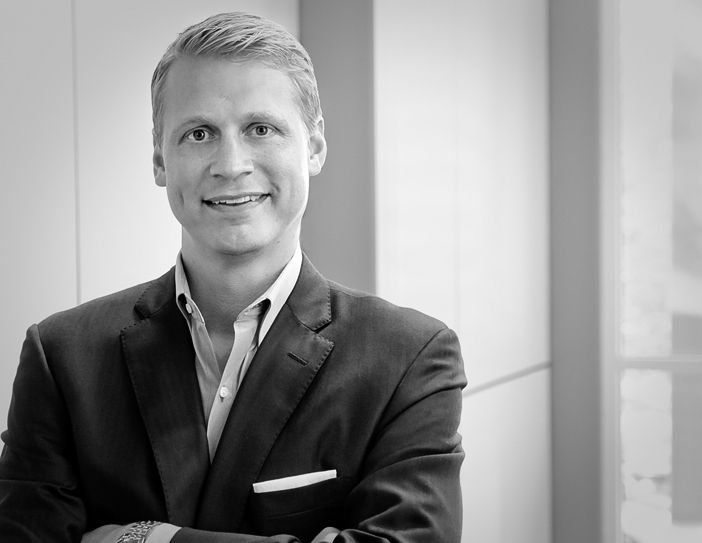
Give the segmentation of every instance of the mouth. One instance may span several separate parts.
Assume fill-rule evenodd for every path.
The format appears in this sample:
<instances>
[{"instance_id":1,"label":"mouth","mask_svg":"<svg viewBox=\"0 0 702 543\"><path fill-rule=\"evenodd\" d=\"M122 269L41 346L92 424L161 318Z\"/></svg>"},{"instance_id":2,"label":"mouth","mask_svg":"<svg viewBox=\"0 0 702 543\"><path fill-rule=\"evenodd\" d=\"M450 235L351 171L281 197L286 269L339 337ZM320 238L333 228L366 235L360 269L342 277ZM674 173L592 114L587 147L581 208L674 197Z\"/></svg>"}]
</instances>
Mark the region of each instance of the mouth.
<instances>
[{"instance_id":1,"label":"mouth","mask_svg":"<svg viewBox=\"0 0 702 543\"><path fill-rule=\"evenodd\" d=\"M216 196L212 198L203 200L206 205L216 208L219 207L235 207L258 203L265 199L270 195L263 193L249 193L251 194L236 195L238 196L228 195Z\"/></svg>"}]
</instances>

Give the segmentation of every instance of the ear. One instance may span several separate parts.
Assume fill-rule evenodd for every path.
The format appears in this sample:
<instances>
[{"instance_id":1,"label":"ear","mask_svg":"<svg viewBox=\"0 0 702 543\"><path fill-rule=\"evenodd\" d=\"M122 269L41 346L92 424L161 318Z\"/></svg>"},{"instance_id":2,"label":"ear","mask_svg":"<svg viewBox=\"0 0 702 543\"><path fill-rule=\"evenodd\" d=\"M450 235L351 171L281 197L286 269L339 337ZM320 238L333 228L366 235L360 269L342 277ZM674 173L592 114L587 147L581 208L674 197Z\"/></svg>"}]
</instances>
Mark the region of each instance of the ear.
<instances>
[{"instance_id":1,"label":"ear","mask_svg":"<svg viewBox=\"0 0 702 543\"><path fill-rule=\"evenodd\" d=\"M310 176L314 176L320 173L321 170L326 158L327 150L326 141L324 137L324 119L320 118L314 128L310 133L308 142L309 156L308 167Z\"/></svg>"},{"instance_id":2,"label":"ear","mask_svg":"<svg viewBox=\"0 0 702 543\"><path fill-rule=\"evenodd\" d=\"M157 186L164 187L166 186L166 176L163 155L160 142L154 132L153 134L153 170L155 182Z\"/></svg>"}]
</instances>

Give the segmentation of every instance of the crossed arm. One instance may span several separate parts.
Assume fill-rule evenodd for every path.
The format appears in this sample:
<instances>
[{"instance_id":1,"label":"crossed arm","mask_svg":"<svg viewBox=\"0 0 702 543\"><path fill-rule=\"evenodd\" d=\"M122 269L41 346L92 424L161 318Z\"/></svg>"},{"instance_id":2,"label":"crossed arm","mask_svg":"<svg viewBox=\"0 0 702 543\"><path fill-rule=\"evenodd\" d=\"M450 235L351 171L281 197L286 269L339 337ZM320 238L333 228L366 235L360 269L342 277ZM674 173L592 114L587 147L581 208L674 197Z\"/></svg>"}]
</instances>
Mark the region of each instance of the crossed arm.
<instances>
[{"instance_id":1,"label":"crossed arm","mask_svg":"<svg viewBox=\"0 0 702 543\"><path fill-rule=\"evenodd\" d=\"M371 542L459 542L461 526L461 501L458 477L463 455L456 430L460 416L461 389L465 384L457 339L451 330L442 330L427 343L407 371L384 411L374 439L365 456L362 476L346 496L343 506L345 525L317 537L333 537L334 543ZM31 329L24 346L15 384L7 431L2 435L6 445L0 463L0 532L6 542L36 542L77 543L112 542L124 528L112 525L85 534L88 520L81 494L76 458L71 442L71 427L64 400L47 361L36 329ZM294 535L261 536L203 531L184 527L173 536L172 543L253 543L262 542L293 543L299 541Z\"/></svg>"}]
</instances>

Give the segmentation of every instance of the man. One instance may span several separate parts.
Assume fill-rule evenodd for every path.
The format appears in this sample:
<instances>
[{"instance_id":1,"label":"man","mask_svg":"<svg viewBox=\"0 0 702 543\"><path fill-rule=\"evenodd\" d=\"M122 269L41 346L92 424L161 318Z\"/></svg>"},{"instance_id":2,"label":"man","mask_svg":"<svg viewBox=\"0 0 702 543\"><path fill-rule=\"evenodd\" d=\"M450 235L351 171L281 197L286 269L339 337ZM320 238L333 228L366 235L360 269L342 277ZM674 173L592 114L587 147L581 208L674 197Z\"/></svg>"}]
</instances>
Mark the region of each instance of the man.
<instances>
[{"instance_id":1,"label":"man","mask_svg":"<svg viewBox=\"0 0 702 543\"><path fill-rule=\"evenodd\" d=\"M300 224L307 200L309 176L320 172L327 154L323 122L311 60L300 44L278 25L248 14L218 14L185 30L166 51L151 81L154 113L154 174L182 228L182 248L174 268L158 279L54 315L29 329L18 369L0 466L0 534L3 542L224 542L452 542L460 540L461 512L459 470L463 455L457 430L460 413L460 390L465 384L457 339L441 322L325 280L299 250Z\"/></svg>"}]
</instances>

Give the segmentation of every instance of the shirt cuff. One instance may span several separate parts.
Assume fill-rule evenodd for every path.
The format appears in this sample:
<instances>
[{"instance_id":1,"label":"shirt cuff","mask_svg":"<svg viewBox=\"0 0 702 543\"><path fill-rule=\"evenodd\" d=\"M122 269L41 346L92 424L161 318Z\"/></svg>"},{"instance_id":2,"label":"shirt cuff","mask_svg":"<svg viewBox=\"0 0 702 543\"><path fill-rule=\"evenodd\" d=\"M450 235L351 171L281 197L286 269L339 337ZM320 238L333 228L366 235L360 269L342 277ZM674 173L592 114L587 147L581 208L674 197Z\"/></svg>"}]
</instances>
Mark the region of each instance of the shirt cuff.
<instances>
[{"instance_id":1,"label":"shirt cuff","mask_svg":"<svg viewBox=\"0 0 702 543\"><path fill-rule=\"evenodd\" d=\"M327 527L318 534L311 543L331 543L336 537L340 532L339 530L333 527Z\"/></svg>"},{"instance_id":2,"label":"shirt cuff","mask_svg":"<svg viewBox=\"0 0 702 543\"><path fill-rule=\"evenodd\" d=\"M170 524L164 523L156 526L150 531L146 540L146 543L169 543L175 534L181 528Z\"/></svg>"}]
</instances>

